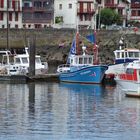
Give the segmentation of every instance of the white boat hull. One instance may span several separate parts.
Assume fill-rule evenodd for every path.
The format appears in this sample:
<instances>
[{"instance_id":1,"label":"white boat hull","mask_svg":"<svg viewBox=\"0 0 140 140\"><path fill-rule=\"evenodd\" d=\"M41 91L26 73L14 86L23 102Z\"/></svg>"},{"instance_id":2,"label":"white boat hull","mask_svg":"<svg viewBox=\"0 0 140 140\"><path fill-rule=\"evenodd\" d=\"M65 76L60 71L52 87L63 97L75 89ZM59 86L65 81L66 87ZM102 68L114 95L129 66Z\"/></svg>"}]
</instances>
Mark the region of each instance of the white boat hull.
<instances>
[{"instance_id":1,"label":"white boat hull","mask_svg":"<svg viewBox=\"0 0 140 140\"><path fill-rule=\"evenodd\" d=\"M119 74L125 71L125 66L126 68L127 62L126 64L124 63L120 64L116 64L110 65L108 66L108 70L106 70L105 74Z\"/></svg>"},{"instance_id":2,"label":"white boat hull","mask_svg":"<svg viewBox=\"0 0 140 140\"><path fill-rule=\"evenodd\" d=\"M123 91L132 92L140 92L140 83L135 81L123 80L122 80L115 78L116 81L118 85L120 85Z\"/></svg>"}]
</instances>

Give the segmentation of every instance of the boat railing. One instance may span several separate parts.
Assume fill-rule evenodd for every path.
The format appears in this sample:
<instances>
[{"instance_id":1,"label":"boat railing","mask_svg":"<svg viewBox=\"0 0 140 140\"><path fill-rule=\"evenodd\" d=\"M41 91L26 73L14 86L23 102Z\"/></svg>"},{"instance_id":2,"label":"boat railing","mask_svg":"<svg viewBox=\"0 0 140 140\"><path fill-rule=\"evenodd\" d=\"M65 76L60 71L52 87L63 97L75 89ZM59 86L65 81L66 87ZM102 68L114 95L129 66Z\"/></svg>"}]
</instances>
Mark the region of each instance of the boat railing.
<instances>
[{"instance_id":1,"label":"boat railing","mask_svg":"<svg viewBox=\"0 0 140 140\"><path fill-rule=\"evenodd\" d=\"M44 64L44 68L48 68L48 63L46 62L42 62L41 62L43 66Z\"/></svg>"},{"instance_id":2,"label":"boat railing","mask_svg":"<svg viewBox=\"0 0 140 140\"><path fill-rule=\"evenodd\" d=\"M57 67L57 72L61 73L62 72L69 72L70 70L70 64L62 64Z\"/></svg>"},{"instance_id":3,"label":"boat railing","mask_svg":"<svg viewBox=\"0 0 140 140\"><path fill-rule=\"evenodd\" d=\"M59 65L58 68L61 68L70 67L70 64L61 64L63 65Z\"/></svg>"}]
</instances>

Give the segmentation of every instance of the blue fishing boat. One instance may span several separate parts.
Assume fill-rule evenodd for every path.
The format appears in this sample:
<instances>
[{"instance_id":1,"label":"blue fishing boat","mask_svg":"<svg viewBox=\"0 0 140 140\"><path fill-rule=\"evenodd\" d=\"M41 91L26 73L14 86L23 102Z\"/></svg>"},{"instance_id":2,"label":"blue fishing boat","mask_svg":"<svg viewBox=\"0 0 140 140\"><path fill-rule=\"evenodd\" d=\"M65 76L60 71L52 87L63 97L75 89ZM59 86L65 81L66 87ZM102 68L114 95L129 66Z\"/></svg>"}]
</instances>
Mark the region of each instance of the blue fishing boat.
<instances>
[{"instance_id":1,"label":"blue fishing boat","mask_svg":"<svg viewBox=\"0 0 140 140\"><path fill-rule=\"evenodd\" d=\"M59 71L59 77L60 81L64 82L79 83L86 83L88 84L101 83L105 74L105 72L108 68L108 66L106 65L102 65L97 63L98 61L97 62L98 49L96 44L94 42L94 55L90 55L86 53L87 51L87 47L83 45L82 48L82 54L78 54L77 50L78 43L76 43L77 38L79 38L76 36L80 34L77 34L73 41L72 45L68 59L68 60L67 64L65 64L58 66L57 71L58 73Z\"/></svg>"}]
</instances>

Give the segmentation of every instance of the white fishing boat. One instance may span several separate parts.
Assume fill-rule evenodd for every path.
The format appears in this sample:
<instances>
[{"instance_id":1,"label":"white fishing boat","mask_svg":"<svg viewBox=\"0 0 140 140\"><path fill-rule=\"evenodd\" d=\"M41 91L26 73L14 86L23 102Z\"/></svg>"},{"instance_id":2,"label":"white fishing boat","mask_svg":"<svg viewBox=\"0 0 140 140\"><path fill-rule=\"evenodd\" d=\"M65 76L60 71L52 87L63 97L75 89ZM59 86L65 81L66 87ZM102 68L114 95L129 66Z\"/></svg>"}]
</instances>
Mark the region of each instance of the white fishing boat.
<instances>
[{"instance_id":1,"label":"white fishing boat","mask_svg":"<svg viewBox=\"0 0 140 140\"><path fill-rule=\"evenodd\" d=\"M133 96L140 97L140 60L137 60L133 61L134 62L128 64L125 69L124 72L121 73L116 75L115 79L118 85L120 85L123 91L125 91L126 95L129 96Z\"/></svg>"},{"instance_id":2,"label":"white fishing boat","mask_svg":"<svg viewBox=\"0 0 140 140\"><path fill-rule=\"evenodd\" d=\"M133 62L135 60L139 60L140 56L140 50L135 48L125 48L125 46L123 44L123 39L120 40L120 45L119 49L114 51L115 58L114 63L115 64L109 64L108 69L106 72L106 75L113 75L124 72L125 67L129 64L127 63Z\"/></svg>"},{"instance_id":3,"label":"white fishing boat","mask_svg":"<svg viewBox=\"0 0 140 140\"><path fill-rule=\"evenodd\" d=\"M25 48L25 53L21 54L11 54L11 52L9 51L0 51L0 60L1 58L0 63L1 61L0 70L0 74L17 75L27 75L29 72L29 59L28 48ZM35 58L35 74L42 74L47 73L48 67L48 65L46 61L44 64L42 63L39 55L36 55Z\"/></svg>"}]
</instances>

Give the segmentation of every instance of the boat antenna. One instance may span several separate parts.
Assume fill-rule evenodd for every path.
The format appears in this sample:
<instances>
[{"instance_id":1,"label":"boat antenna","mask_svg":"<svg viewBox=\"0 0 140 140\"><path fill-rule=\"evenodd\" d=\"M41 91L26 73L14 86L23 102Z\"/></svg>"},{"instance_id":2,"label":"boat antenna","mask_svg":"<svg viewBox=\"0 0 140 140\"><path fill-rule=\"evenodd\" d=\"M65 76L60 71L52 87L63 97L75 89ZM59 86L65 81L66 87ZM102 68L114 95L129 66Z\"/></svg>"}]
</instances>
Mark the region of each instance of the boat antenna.
<instances>
[{"instance_id":1,"label":"boat antenna","mask_svg":"<svg viewBox=\"0 0 140 140\"><path fill-rule=\"evenodd\" d=\"M124 38L122 36L121 39L119 41L119 48L121 51L123 44L124 46Z\"/></svg>"}]
</instances>

